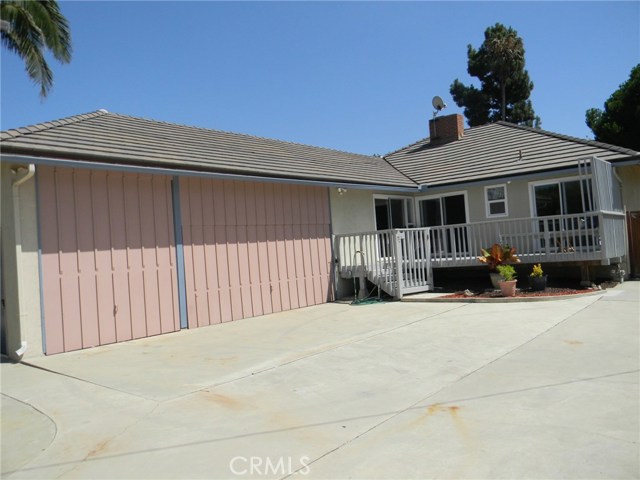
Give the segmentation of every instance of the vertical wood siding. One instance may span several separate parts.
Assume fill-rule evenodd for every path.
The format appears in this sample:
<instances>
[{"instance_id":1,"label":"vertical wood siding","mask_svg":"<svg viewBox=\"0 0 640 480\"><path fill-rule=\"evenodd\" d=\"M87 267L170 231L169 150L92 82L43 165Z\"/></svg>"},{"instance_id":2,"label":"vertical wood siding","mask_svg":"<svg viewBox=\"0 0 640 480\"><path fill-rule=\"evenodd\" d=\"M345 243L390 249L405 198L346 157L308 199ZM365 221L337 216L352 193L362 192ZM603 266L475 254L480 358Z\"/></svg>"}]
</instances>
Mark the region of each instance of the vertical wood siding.
<instances>
[{"instance_id":1,"label":"vertical wood siding","mask_svg":"<svg viewBox=\"0 0 640 480\"><path fill-rule=\"evenodd\" d=\"M40 166L38 172L40 230L42 255L44 313L47 355L176 331L180 328L179 323L170 177Z\"/></svg>"},{"instance_id":2,"label":"vertical wood siding","mask_svg":"<svg viewBox=\"0 0 640 480\"><path fill-rule=\"evenodd\" d=\"M332 299L332 289L330 285L331 259L329 204L327 188L184 177L181 181L181 209L183 228L188 320L191 328L324 303Z\"/></svg>"}]
</instances>

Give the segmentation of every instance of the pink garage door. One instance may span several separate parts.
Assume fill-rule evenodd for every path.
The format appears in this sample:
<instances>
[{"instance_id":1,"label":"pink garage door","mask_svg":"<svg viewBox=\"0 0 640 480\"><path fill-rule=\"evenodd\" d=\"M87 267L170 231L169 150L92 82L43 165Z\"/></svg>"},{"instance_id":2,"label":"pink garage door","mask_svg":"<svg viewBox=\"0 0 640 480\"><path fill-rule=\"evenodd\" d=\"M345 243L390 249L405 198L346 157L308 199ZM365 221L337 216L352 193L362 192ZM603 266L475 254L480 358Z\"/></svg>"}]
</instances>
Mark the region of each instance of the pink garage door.
<instances>
[{"instance_id":1,"label":"pink garage door","mask_svg":"<svg viewBox=\"0 0 640 480\"><path fill-rule=\"evenodd\" d=\"M170 177L39 166L38 171L38 190L43 282L44 316L47 355L176 331L179 327L171 189Z\"/></svg>"},{"instance_id":2,"label":"pink garage door","mask_svg":"<svg viewBox=\"0 0 640 480\"><path fill-rule=\"evenodd\" d=\"M191 178L181 178L180 192L184 247L188 321L191 328L324 303L331 300L330 275L331 250L328 189L293 185Z\"/></svg>"}]
</instances>

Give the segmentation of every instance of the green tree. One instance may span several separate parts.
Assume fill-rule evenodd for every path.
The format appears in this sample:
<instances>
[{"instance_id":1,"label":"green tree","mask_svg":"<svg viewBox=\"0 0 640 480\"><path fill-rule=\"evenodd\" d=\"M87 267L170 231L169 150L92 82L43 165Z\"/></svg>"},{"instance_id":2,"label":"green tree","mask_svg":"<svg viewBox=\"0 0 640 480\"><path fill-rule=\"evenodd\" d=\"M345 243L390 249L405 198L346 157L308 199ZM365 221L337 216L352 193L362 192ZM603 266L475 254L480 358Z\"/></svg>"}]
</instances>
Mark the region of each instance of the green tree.
<instances>
[{"instance_id":1,"label":"green tree","mask_svg":"<svg viewBox=\"0 0 640 480\"><path fill-rule=\"evenodd\" d=\"M586 123L593 132L596 140L640 151L640 63L631 70L630 78L620 86L608 99L604 105L604 110L593 108L586 111Z\"/></svg>"},{"instance_id":2,"label":"green tree","mask_svg":"<svg viewBox=\"0 0 640 480\"><path fill-rule=\"evenodd\" d=\"M450 92L457 105L464 108L464 114L470 126L474 126L502 120L518 124L539 127L541 119L536 116L529 98L534 86L525 68L525 53L523 41L512 28L498 23L486 29L484 35L484 41L478 50L469 44L467 53L468 61L467 72L480 80L480 89L472 85L466 86L457 79L451 85Z\"/></svg>"},{"instance_id":3,"label":"green tree","mask_svg":"<svg viewBox=\"0 0 640 480\"><path fill-rule=\"evenodd\" d=\"M72 56L71 37L67 19L63 16L56 0L1 0L0 5L0 33L2 44L10 51L14 52L24 61L26 70L29 76L40 88L40 97L45 98L53 85L53 74L45 58L45 50L50 51L54 58L63 63L68 63Z\"/></svg>"}]
</instances>

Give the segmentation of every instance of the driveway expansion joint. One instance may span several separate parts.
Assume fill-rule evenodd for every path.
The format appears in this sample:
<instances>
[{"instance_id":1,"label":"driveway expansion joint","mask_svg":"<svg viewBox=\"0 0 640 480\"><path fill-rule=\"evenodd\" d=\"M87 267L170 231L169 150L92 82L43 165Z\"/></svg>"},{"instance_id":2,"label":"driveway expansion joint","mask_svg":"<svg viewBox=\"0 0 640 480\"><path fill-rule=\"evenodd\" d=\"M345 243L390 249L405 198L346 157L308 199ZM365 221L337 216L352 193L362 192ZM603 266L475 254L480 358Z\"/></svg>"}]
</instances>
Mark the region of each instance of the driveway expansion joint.
<instances>
[{"instance_id":1,"label":"driveway expansion joint","mask_svg":"<svg viewBox=\"0 0 640 480\"><path fill-rule=\"evenodd\" d=\"M175 400L190 396L199 392L211 390L221 386L227 385L286 366L323 354L334 351L347 346L354 345L385 334L402 329L421 322L435 318L453 311L468 307L468 304L462 304L444 311L425 316L407 323L390 328L367 335L348 340L335 345L331 345L319 351L315 351L297 358L253 372L222 382L210 384L196 390L172 397L165 400Z\"/></svg>"},{"instance_id":2,"label":"driveway expansion joint","mask_svg":"<svg viewBox=\"0 0 640 480\"><path fill-rule=\"evenodd\" d=\"M31 363L27 361L21 360L20 364L28 367L40 370L74 380L110 390L117 392L122 394L129 395L148 401L157 402L157 400L130 392L125 390L121 390L111 386L105 385L72 375L61 372Z\"/></svg>"}]
</instances>

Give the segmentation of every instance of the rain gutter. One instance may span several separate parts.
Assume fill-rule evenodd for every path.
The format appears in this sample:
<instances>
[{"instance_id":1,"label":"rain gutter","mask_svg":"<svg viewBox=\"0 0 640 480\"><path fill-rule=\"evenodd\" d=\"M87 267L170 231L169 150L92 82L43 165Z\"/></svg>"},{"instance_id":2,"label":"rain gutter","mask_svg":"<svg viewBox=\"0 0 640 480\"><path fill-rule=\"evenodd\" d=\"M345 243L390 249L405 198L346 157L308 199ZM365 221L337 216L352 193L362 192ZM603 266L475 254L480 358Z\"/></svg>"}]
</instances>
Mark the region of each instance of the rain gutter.
<instances>
[{"instance_id":1,"label":"rain gutter","mask_svg":"<svg viewBox=\"0 0 640 480\"><path fill-rule=\"evenodd\" d=\"M121 171L125 172L158 174L174 176L202 177L229 180L252 181L274 183L284 183L308 186L335 187L350 189L359 189L398 192L418 192L418 186L410 187L387 185L366 184L323 180L311 180L291 178L226 173L146 166L121 164L79 160L73 160L13 154L3 154L1 157L3 162L22 163L59 166L75 168L83 168L112 171Z\"/></svg>"}]
</instances>

